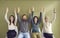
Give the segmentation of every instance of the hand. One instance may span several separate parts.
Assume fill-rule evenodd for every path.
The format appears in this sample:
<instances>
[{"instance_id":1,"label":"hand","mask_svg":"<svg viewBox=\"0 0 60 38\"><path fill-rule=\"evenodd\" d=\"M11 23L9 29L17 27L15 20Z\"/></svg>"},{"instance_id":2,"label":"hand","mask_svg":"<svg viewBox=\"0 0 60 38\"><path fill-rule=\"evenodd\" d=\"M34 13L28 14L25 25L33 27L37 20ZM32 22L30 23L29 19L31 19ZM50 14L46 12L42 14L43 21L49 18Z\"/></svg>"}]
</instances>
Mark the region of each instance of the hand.
<instances>
[{"instance_id":1,"label":"hand","mask_svg":"<svg viewBox=\"0 0 60 38\"><path fill-rule=\"evenodd\" d=\"M45 9L43 8L42 7L41 12L45 12Z\"/></svg>"},{"instance_id":2,"label":"hand","mask_svg":"<svg viewBox=\"0 0 60 38\"><path fill-rule=\"evenodd\" d=\"M14 10L14 13L16 13L16 7Z\"/></svg>"},{"instance_id":3,"label":"hand","mask_svg":"<svg viewBox=\"0 0 60 38\"><path fill-rule=\"evenodd\" d=\"M29 13L31 13L31 9L29 7Z\"/></svg>"},{"instance_id":4,"label":"hand","mask_svg":"<svg viewBox=\"0 0 60 38\"><path fill-rule=\"evenodd\" d=\"M34 7L32 7L31 11L34 11Z\"/></svg>"},{"instance_id":5,"label":"hand","mask_svg":"<svg viewBox=\"0 0 60 38\"><path fill-rule=\"evenodd\" d=\"M55 7L53 10L53 13L56 13Z\"/></svg>"},{"instance_id":6,"label":"hand","mask_svg":"<svg viewBox=\"0 0 60 38\"><path fill-rule=\"evenodd\" d=\"M6 12L8 13L8 8L6 8Z\"/></svg>"},{"instance_id":7,"label":"hand","mask_svg":"<svg viewBox=\"0 0 60 38\"><path fill-rule=\"evenodd\" d=\"M20 8L17 8L17 12L19 13L20 12Z\"/></svg>"}]
</instances>

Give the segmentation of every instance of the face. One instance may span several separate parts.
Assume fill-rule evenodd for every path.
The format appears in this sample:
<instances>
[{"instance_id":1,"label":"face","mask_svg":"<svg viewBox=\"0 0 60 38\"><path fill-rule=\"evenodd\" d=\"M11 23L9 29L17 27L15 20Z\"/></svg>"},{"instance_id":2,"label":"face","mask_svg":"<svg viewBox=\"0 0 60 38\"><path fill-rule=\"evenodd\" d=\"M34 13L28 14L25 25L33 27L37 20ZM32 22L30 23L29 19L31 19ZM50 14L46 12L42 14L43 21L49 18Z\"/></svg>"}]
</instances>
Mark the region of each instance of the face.
<instances>
[{"instance_id":1,"label":"face","mask_svg":"<svg viewBox=\"0 0 60 38\"><path fill-rule=\"evenodd\" d=\"M36 16L34 19L35 24L36 23L37 23L38 20Z\"/></svg>"},{"instance_id":2,"label":"face","mask_svg":"<svg viewBox=\"0 0 60 38\"><path fill-rule=\"evenodd\" d=\"M12 15L10 18L10 19L12 23L14 19Z\"/></svg>"},{"instance_id":3,"label":"face","mask_svg":"<svg viewBox=\"0 0 60 38\"><path fill-rule=\"evenodd\" d=\"M45 20L45 22L48 22L48 17L46 15Z\"/></svg>"},{"instance_id":4,"label":"face","mask_svg":"<svg viewBox=\"0 0 60 38\"><path fill-rule=\"evenodd\" d=\"M23 20L27 20L27 16L25 14L22 18Z\"/></svg>"}]
</instances>

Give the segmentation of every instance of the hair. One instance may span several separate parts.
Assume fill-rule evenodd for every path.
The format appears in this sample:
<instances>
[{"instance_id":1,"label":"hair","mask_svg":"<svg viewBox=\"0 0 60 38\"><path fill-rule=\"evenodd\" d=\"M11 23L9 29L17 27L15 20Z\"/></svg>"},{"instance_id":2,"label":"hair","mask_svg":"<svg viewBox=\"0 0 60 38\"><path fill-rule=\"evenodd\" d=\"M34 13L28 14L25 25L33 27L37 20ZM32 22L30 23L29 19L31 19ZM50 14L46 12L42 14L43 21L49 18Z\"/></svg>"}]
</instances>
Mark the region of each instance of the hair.
<instances>
[{"instance_id":1,"label":"hair","mask_svg":"<svg viewBox=\"0 0 60 38\"><path fill-rule=\"evenodd\" d=\"M45 19L48 18L47 14L46 16L45 14Z\"/></svg>"},{"instance_id":2,"label":"hair","mask_svg":"<svg viewBox=\"0 0 60 38\"><path fill-rule=\"evenodd\" d=\"M39 19L37 16L35 16L33 17L33 21L35 24L34 19L37 18L37 24Z\"/></svg>"},{"instance_id":3,"label":"hair","mask_svg":"<svg viewBox=\"0 0 60 38\"><path fill-rule=\"evenodd\" d=\"M26 14L23 14L22 17L23 20L23 16L26 16Z\"/></svg>"},{"instance_id":4,"label":"hair","mask_svg":"<svg viewBox=\"0 0 60 38\"><path fill-rule=\"evenodd\" d=\"M27 15L25 14L24 13L22 17Z\"/></svg>"},{"instance_id":5,"label":"hair","mask_svg":"<svg viewBox=\"0 0 60 38\"><path fill-rule=\"evenodd\" d=\"M11 16L14 18L13 19L13 25L15 21L15 17L12 15L11 15L10 14L9 21L11 25L11 18L10 20Z\"/></svg>"}]
</instances>

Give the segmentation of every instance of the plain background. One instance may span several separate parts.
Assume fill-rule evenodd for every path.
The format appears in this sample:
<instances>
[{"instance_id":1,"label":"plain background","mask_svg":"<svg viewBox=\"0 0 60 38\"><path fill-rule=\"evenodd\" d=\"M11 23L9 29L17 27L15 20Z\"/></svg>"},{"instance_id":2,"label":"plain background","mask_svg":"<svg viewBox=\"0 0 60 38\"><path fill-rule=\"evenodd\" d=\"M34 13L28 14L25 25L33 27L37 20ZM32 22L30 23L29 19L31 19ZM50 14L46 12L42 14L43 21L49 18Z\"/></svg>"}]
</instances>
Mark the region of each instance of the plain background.
<instances>
[{"instance_id":1,"label":"plain background","mask_svg":"<svg viewBox=\"0 0 60 38\"><path fill-rule=\"evenodd\" d=\"M60 38L60 1L54 1L50 0L52 1L45 0L47 1L42 0L44 1L40 0L20 0L22 1L18 0L13 1L15 0L0 0L0 38L5 38L7 30L8 30L8 26L4 18L5 13L6 9L7 6L9 9L9 11L8 16L14 13L14 11L13 13L14 8L20 7L21 11L19 14L20 14L20 16L25 13L26 14L28 15L28 9L32 7L36 8L35 9L35 13L33 14L39 16L39 11L40 13L41 8L45 8L46 15L48 15L50 20L52 19L52 15L53 11L52 12L53 8L56 8L56 14L57 14L55 22L54 21L52 26L54 26L52 28L54 35L56 38Z\"/></svg>"}]
</instances>

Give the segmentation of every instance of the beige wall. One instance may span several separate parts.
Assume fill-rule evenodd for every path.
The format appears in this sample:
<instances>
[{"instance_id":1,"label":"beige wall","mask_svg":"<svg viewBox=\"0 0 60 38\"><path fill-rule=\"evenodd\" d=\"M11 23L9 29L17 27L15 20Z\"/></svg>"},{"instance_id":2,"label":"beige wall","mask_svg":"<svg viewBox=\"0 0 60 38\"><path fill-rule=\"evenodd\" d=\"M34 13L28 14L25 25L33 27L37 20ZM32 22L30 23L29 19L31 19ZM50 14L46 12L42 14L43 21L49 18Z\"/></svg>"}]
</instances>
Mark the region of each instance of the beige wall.
<instances>
[{"instance_id":1,"label":"beige wall","mask_svg":"<svg viewBox=\"0 0 60 38\"><path fill-rule=\"evenodd\" d=\"M46 9L45 13L46 11L46 15L50 16L51 19L51 17L52 9L55 8L56 8L57 13L56 11L57 17L57 18L55 22L53 24L53 32L56 38L60 38L60 2L59 4L60 1L0 1L0 38L4 38L6 34L7 30L7 24L4 18L5 11L6 7L9 7L10 11L9 9L9 13L8 16L13 13L13 9L17 7L20 7L21 9L20 15L24 13L28 14L26 13L28 13L28 8L31 8L33 5L35 7L35 11L34 15L35 15L39 16L40 8L45 8Z\"/></svg>"}]
</instances>

